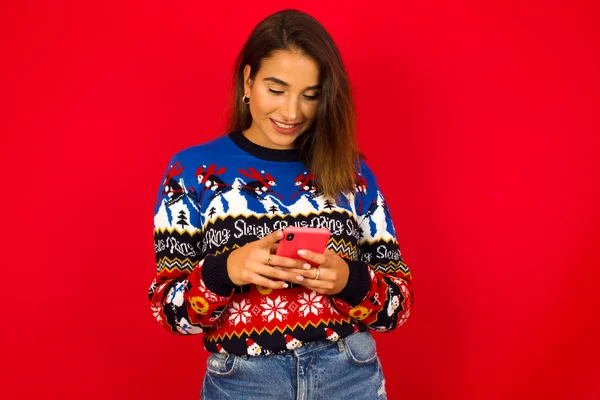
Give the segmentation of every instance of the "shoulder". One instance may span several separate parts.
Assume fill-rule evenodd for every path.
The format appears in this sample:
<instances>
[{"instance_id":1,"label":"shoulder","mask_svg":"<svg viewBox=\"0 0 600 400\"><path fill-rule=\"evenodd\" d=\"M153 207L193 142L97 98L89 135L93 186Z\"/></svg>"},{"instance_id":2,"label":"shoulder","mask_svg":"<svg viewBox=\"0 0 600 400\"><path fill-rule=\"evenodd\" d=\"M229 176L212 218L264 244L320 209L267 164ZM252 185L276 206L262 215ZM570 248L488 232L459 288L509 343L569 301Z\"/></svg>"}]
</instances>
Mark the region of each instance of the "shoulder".
<instances>
[{"instance_id":1,"label":"shoulder","mask_svg":"<svg viewBox=\"0 0 600 400\"><path fill-rule=\"evenodd\" d=\"M169 165L179 164L187 171L194 170L199 167L212 165L221 166L230 164L238 151L228 135L224 135L206 142L181 149L171 156Z\"/></svg>"},{"instance_id":2,"label":"shoulder","mask_svg":"<svg viewBox=\"0 0 600 400\"><path fill-rule=\"evenodd\" d=\"M191 146L177 151L172 157L173 160L177 160L184 164L191 162L198 161L204 162L208 158L222 157L224 154L228 154L231 150L230 148L232 143L228 135L221 136L204 143Z\"/></svg>"},{"instance_id":3,"label":"shoulder","mask_svg":"<svg viewBox=\"0 0 600 400\"><path fill-rule=\"evenodd\" d=\"M377 179L373 171L364 159L361 159L359 163L358 170L357 169L359 180L361 177L370 183L371 182L375 183Z\"/></svg>"}]
</instances>

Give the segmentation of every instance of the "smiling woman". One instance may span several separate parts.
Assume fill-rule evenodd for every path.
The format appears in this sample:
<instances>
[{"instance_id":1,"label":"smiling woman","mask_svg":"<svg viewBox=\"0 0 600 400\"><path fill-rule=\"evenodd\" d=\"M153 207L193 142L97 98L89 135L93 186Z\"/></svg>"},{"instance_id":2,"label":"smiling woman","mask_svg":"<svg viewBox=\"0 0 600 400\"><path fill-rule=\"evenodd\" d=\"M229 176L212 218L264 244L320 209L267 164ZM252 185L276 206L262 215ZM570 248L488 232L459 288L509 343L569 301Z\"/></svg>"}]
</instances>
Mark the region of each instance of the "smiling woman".
<instances>
[{"instance_id":1,"label":"smiling woman","mask_svg":"<svg viewBox=\"0 0 600 400\"><path fill-rule=\"evenodd\" d=\"M244 89L249 100L250 113L253 117L250 127L244 131L244 135L253 142L262 146L275 149L290 149L295 147L295 140L311 127L315 119L318 105L320 84L314 82L319 82L319 73L318 66L314 60L296 51L279 50L275 52L268 58L263 61L259 71L254 74L254 79L250 78L252 71L250 66L246 65L244 69Z\"/></svg>"},{"instance_id":2,"label":"smiling woman","mask_svg":"<svg viewBox=\"0 0 600 400\"><path fill-rule=\"evenodd\" d=\"M236 61L229 128L225 136L175 153L165 172L155 206L154 228L157 274L148 294L155 317L167 330L180 335L204 333L204 346L210 353L202 386L202 399L268 399L325 398L386 399L384 375L370 331L388 332L405 323L413 305L412 276L400 253L391 214L376 179L358 151L350 86L338 50L329 34L313 17L295 10L284 10L268 17L255 27ZM328 229L331 236L326 250L319 254L300 247L297 258L277 255L278 240L285 240L280 230L288 226Z\"/></svg>"}]
</instances>

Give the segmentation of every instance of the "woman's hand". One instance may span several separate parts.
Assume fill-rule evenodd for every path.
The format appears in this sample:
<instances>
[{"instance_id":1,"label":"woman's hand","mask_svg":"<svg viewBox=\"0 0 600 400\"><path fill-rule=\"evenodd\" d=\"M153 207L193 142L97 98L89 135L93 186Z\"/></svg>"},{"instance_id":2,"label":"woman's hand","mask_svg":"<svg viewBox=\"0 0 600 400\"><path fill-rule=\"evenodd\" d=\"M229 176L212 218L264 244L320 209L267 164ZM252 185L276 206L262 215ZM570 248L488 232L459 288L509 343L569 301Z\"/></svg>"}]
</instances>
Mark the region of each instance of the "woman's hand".
<instances>
[{"instance_id":1,"label":"woman's hand","mask_svg":"<svg viewBox=\"0 0 600 400\"><path fill-rule=\"evenodd\" d=\"M298 253L301 257L320 266L307 269L290 269L289 272L293 273L294 277L291 281L299 284L315 291L321 294L330 295L334 295L340 293L345 287L348 281L350 271L347 263L341 257L331 250L328 249L322 254L317 253L306 250L299 250Z\"/></svg>"},{"instance_id":2,"label":"woman's hand","mask_svg":"<svg viewBox=\"0 0 600 400\"><path fill-rule=\"evenodd\" d=\"M289 286L285 281L294 281L298 274L292 271L303 268L304 261L273 255L277 246L275 243L283 237L283 233L279 230L272 233L258 240L249 243L231 252L227 259L227 271L230 278L234 284L239 286L249 284L253 284L268 288L277 289L286 288Z\"/></svg>"}]
</instances>

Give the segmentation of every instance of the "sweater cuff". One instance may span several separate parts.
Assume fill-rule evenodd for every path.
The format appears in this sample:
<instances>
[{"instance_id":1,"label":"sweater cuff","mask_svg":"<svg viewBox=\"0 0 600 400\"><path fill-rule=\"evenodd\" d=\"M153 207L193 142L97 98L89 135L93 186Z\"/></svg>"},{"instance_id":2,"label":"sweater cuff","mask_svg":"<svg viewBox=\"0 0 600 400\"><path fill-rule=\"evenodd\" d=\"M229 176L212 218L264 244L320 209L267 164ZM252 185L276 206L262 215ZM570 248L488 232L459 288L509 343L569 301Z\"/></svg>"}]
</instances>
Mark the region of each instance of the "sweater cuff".
<instances>
[{"instance_id":1,"label":"sweater cuff","mask_svg":"<svg viewBox=\"0 0 600 400\"><path fill-rule=\"evenodd\" d=\"M201 272L202 280L204 281L204 285L211 291L216 294L223 297L229 297L232 291L236 286L231 280L227 271L227 259L231 251L227 251L218 255L207 255L204 260Z\"/></svg>"},{"instance_id":2,"label":"sweater cuff","mask_svg":"<svg viewBox=\"0 0 600 400\"><path fill-rule=\"evenodd\" d=\"M369 271L369 266L364 262L357 260L350 260L343 258L344 261L348 264L349 270L349 274L348 281L344 289L339 293L334 296L348 303L352 307L358 305L365 298L369 291L371 286L371 281Z\"/></svg>"}]
</instances>

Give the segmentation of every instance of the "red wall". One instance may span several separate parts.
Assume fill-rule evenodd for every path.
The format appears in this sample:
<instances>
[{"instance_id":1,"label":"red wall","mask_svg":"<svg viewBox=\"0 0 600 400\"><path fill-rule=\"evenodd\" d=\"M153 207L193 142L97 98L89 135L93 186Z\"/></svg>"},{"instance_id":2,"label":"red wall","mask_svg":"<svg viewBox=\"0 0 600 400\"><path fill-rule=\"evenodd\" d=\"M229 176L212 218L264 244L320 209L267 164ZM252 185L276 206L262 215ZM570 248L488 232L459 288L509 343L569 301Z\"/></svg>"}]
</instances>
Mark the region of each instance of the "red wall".
<instances>
[{"instance_id":1,"label":"red wall","mask_svg":"<svg viewBox=\"0 0 600 400\"><path fill-rule=\"evenodd\" d=\"M199 2L144 1L86 2L33 1L3 2L0 10L1 160L3 173L2 220L6 230L2 240L1 397L59 399L197 399L206 357L199 337L175 337L162 330L150 313L146 292L153 276L152 210L161 175L170 155L182 148L211 139L224 125L224 110L233 59L255 23L282 7L297 7L314 15L327 27L340 47L353 83L358 110L360 142L389 200L405 260L413 270L416 304L409 322L394 333L377 336L390 399L596 399L600 397L599 297L595 293L600 277L599 236L599 78L598 13L579 1L498 1L493 4L471 1L369 2L350 7L348 2L301 1L219 2L209 7Z\"/></svg>"}]
</instances>

